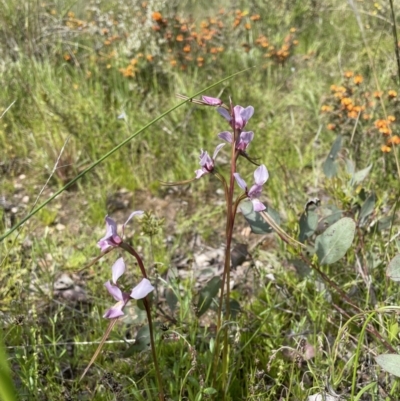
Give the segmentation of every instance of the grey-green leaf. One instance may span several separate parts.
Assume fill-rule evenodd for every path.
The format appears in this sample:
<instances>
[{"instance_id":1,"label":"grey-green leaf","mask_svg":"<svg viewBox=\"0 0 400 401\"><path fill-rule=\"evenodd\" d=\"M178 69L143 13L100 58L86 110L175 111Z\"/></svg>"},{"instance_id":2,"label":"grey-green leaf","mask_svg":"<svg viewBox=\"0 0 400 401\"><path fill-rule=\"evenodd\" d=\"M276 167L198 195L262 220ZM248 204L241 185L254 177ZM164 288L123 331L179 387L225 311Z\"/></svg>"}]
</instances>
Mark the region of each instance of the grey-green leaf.
<instances>
[{"instance_id":1,"label":"grey-green leaf","mask_svg":"<svg viewBox=\"0 0 400 401\"><path fill-rule=\"evenodd\" d=\"M376 358L376 362L386 371L398 377L400 377L400 355L396 354L381 354L383 355L378 355Z\"/></svg>"},{"instance_id":2,"label":"grey-green leaf","mask_svg":"<svg viewBox=\"0 0 400 401\"><path fill-rule=\"evenodd\" d=\"M200 316L206 312L211 305L213 299L218 293L221 286L221 281L220 277L213 277L205 286L200 292L197 304L197 316Z\"/></svg>"},{"instance_id":3,"label":"grey-green leaf","mask_svg":"<svg viewBox=\"0 0 400 401\"><path fill-rule=\"evenodd\" d=\"M337 175L337 168L336 159L341 148L342 138L339 134L332 146L329 154L327 158L323 164L323 171L326 177L331 178Z\"/></svg>"},{"instance_id":4,"label":"grey-green leaf","mask_svg":"<svg viewBox=\"0 0 400 401\"><path fill-rule=\"evenodd\" d=\"M400 282L400 255L396 255L390 262L387 268L386 275L392 280L396 282Z\"/></svg>"},{"instance_id":5,"label":"grey-green leaf","mask_svg":"<svg viewBox=\"0 0 400 401\"><path fill-rule=\"evenodd\" d=\"M346 217L341 219L329 227L320 235L316 239L315 248L320 264L330 264L334 263L343 257L352 244L354 238L356 225L354 221L350 218Z\"/></svg>"},{"instance_id":6,"label":"grey-green leaf","mask_svg":"<svg viewBox=\"0 0 400 401\"><path fill-rule=\"evenodd\" d=\"M254 211L252 201L244 201L240 203L240 209L243 215L247 221L251 228L251 231L255 234L263 234L270 233L273 231L269 224L265 222L265 220L261 217L260 213ZM275 222L279 225L280 223L280 219L278 214L275 210L268 206L266 210Z\"/></svg>"},{"instance_id":7,"label":"grey-green leaf","mask_svg":"<svg viewBox=\"0 0 400 401\"><path fill-rule=\"evenodd\" d=\"M372 164L369 165L369 166L362 170L358 171L352 175L352 177L350 181L350 185L354 186L362 182L368 175L372 167Z\"/></svg>"},{"instance_id":8,"label":"grey-green leaf","mask_svg":"<svg viewBox=\"0 0 400 401\"><path fill-rule=\"evenodd\" d=\"M313 235L318 225L318 216L315 212L311 211L305 211L301 216L299 222L300 231L299 236L299 240L302 244L307 239Z\"/></svg>"}]
</instances>

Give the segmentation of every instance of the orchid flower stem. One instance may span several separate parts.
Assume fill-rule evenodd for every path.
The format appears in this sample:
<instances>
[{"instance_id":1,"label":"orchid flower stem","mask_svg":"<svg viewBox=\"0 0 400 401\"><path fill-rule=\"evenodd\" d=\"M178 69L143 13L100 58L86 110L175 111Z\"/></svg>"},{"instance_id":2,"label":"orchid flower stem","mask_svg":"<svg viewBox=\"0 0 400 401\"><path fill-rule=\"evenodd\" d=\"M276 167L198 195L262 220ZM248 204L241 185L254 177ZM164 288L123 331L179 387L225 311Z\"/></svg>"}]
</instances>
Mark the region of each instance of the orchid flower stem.
<instances>
[{"instance_id":1,"label":"orchid flower stem","mask_svg":"<svg viewBox=\"0 0 400 401\"><path fill-rule=\"evenodd\" d=\"M149 326L150 339L152 355L156 373L159 393L158 394L160 401L165 401L165 398L163 388L163 383L158 363L155 344L153 327L151 313L150 303L147 297L143 299L143 303L145 307Z\"/></svg>"},{"instance_id":2,"label":"orchid flower stem","mask_svg":"<svg viewBox=\"0 0 400 401\"><path fill-rule=\"evenodd\" d=\"M151 312L150 303L147 296L143 299L143 303L145 307L149 327L150 339L152 355L156 373L158 386L159 390L159 400L164 401L165 399L163 388L163 384L161 375L157 359L154 337L154 333L153 328ZM142 274L143 278L147 278L147 274L142 259L132 246L124 242L123 242L118 246L123 249L132 255L136 259Z\"/></svg>"},{"instance_id":3,"label":"orchid flower stem","mask_svg":"<svg viewBox=\"0 0 400 401\"><path fill-rule=\"evenodd\" d=\"M132 246L124 242L123 242L118 246L123 249L129 253L133 256L134 256L137 261L138 264L142 274L143 278L147 278L147 274L142 260L138 253L135 250Z\"/></svg>"}]
</instances>

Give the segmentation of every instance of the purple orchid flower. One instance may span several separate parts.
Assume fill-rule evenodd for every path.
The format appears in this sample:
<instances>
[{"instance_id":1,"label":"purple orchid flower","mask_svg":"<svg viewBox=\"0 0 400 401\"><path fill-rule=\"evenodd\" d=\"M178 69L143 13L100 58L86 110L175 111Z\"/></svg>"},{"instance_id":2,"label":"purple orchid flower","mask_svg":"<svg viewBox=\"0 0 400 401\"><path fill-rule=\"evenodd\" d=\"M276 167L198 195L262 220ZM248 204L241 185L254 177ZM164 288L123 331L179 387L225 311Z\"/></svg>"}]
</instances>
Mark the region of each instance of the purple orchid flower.
<instances>
[{"instance_id":1,"label":"purple orchid flower","mask_svg":"<svg viewBox=\"0 0 400 401\"><path fill-rule=\"evenodd\" d=\"M235 148L237 150L242 151L244 152L247 148L254 137L254 133L251 131L247 132L243 131L244 132L241 132L236 141ZM232 143L233 139L233 136L231 132L225 131L218 134L218 137L230 143Z\"/></svg>"},{"instance_id":2,"label":"purple orchid flower","mask_svg":"<svg viewBox=\"0 0 400 401\"><path fill-rule=\"evenodd\" d=\"M221 99L207 96L202 96L203 102L208 105L213 106L221 106L223 103Z\"/></svg>"},{"instance_id":3,"label":"purple orchid flower","mask_svg":"<svg viewBox=\"0 0 400 401\"><path fill-rule=\"evenodd\" d=\"M99 240L97 244L100 249L101 249L102 253L110 247L117 247L123 242L122 238L118 235L117 230L117 225L115 221L107 215L105 219L106 223L106 233L104 237ZM143 211L133 211L126 221L123 226L123 232L125 227L132 217L136 215L140 215L144 213Z\"/></svg>"},{"instance_id":4,"label":"purple orchid flower","mask_svg":"<svg viewBox=\"0 0 400 401\"><path fill-rule=\"evenodd\" d=\"M261 194L263 186L268 179L269 175L268 171L265 165L261 165L254 171L254 176L255 184L248 190L247 184L241 177L239 173L234 173L234 176L239 186L245 191L247 196L251 201L253 205L254 211L259 212L266 209L266 206L258 199Z\"/></svg>"},{"instance_id":5,"label":"purple orchid flower","mask_svg":"<svg viewBox=\"0 0 400 401\"><path fill-rule=\"evenodd\" d=\"M210 173L214 170L215 162L216 157L220 150L225 144L221 143L223 144L220 144L216 147L212 158L209 155L207 151L201 151L199 163L201 167L202 168L195 171L196 175L196 179L198 179L205 174Z\"/></svg>"},{"instance_id":6,"label":"purple orchid flower","mask_svg":"<svg viewBox=\"0 0 400 401\"><path fill-rule=\"evenodd\" d=\"M131 298L136 299L141 299L146 297L154 288L150 282L147 278L143 278L139 284L133 288L130 294L124 292L119 288L117 284L117 280L122 276L125 271L125 265L123 258L119 258L112 267L112 284L109 280L105 284L105 286L110 295L112 295L117 302L114 306L108 309L103 316L105 318L113 319L124 315L123 309Z\"/></svg>"},{"instance_id":7,"label":"purple orchid flower","mask_svg":"<svg viewBox=\"0 0 400 401\"><path fill-rule=\"evenodd\" d=\"M234 118L235 123L233 127L233 119L231 115L228 110L222 107L218 107L217 111L231 124L232 128L236 129L240 129L240 130L244 128L248 121L252 116L254 112L254 106L249 106L245 108L239 105L238 105L233 108Z\"/></svg>"},{"instance_id":8,"label":"purple orchid flower","mask_svg":"<svg viewBox=\"0 0 400 401\"><path fill-rule=\"evenodd\" d=\"M124 315L123 310L130 298L129 294L124 292L118 287L117 282L118 278L122 276L125 271L125 264L123 258L119 258L112 267L112 284L109 280L105 284L105 286L110 295L112 295L117 302L114 306L108 309L102 317L107 318L113 319Z\"/></svg>"}]
</instances>

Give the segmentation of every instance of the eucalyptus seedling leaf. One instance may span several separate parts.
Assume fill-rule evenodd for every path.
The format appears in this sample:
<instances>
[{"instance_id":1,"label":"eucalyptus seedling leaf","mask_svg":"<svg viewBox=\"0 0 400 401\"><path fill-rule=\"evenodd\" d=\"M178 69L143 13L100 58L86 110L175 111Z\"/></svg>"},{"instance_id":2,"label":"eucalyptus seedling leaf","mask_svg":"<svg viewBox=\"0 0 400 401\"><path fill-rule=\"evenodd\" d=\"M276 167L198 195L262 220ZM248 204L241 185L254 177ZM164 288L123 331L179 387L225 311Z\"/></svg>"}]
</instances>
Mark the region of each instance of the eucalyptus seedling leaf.
<instances>
[{"instance_id":1,"label":"eucalyptus seedling leaf","mask_svg":"<svg viewBox=\"0 0 400 401\"><path fill-rule=\"evenodd\" d=\"M328 156L324 163L323 164L323 171L326 177L331 178L337 175L337 166L336 159L341 148L342 140L342 138L339 134L332 146Z\"/></svg>"},{"instance_id":2,"label":"eucalyptus seedling leaf","mask_svg":"<svg viewBox=\"0 0 400 401\"><path fill-rule=\"evenodd\" d=\"M299 222L300 232L298 237L299 241L300 242L304 243L304 241L313 235L318 225L318 215L313 211L305 211L301 216Z\"/></svg>"},{"instance_id":3,"label":"eucalyptus seedling leaf","mask_svg":"<svg viewBox=\"0 0 400 401\"><path fill-rule=\"evenodd\" d=\"M197 316L200 316L206 312L210 307L214 297L217 295L221 286L221 281L220 277L213 277L205 286L204 288L200 290L197 305Z\"/></svg>"},{"instance_id":4,"label":"eucalyptus seedling leaf","mask_svg":"<svg viewBox=\"0 0 400 401\"><path fill-rule=\"evenodd\" d=\"M350 218L346 217L341 219L329 227L320 235L316 239L315 248L320 264L330 264L334 263L344 256L346 252L352 244L354 238L356 225L354 221Z\"/></svg>"},{"instance_id":5,"label":"eucalyptus seedling leaf","mask_svg":"<svg viewBox=\"0 0 400 401\"><path fill-rule=\"evenodd\" d=\"M379 355L375 358L378 365L387 372L392 374L398 377L400 377L400 355L396 354L381 354L383 355Z\"/></svg>"},{"instance_id":6,"label":"eucalyptus seedling leaf","mask_svg":"<svg viewBox=\"0 0 400 401\"><path fill-rule=\"evenodd\" d=\"M254 234L264 234L271 233L273 230L269 224L265 222L265 220L261 217L260 213L254 211L253 205L251 201L242 201L239 207L244 217L247 221L250 226L251 230ZM278 214L275 210L268 206L266 210L275 222L279 225L280 223L280 219Z\"/></svg>"},{"instance_id":7,"label":"eucalyptus seedling leaf","mask_svg":"<svg viewBox=\"0 0 400 401\"><path fill-rule=\"evenodd\" d=\"M392 281L399 282L400 282L400 255L396 255L390 262L387 268L386 273L387 277L389 277Z\"/></svg>"}]
</instances>

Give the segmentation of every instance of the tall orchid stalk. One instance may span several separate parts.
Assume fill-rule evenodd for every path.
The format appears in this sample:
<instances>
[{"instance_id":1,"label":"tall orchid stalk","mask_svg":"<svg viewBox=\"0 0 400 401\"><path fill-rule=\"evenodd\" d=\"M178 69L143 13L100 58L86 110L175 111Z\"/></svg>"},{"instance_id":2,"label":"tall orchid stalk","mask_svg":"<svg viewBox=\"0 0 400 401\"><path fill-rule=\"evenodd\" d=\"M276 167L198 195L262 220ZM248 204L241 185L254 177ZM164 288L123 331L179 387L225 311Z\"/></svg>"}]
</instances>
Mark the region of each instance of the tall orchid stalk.
<instances>
[{"instance_id":1,"label":"tall orchid stalk","mask_svg":"<svg viewBox=\"0 0 400 401\"><path fill-rule=\"evenodd\" d=\"M223 305L225 299L225 320L228 321L230 317L230 283L231 249L234 224L238 206L241 201L247 198L252 202L254 211L260 212L266 209L265 205L259 200L263 187L269 176L267 169L264 165L258 166L254 173L255 184L249 189L237 170L237 162L240 156L252 161L246 151L254 136L253 131L243 131L254 112L252 105L245 108L239 105L233 106L231 101L229 106L224 105L221 99L203 96L203 101L198 103L205 105L217 107L218 113L228 121L232 131L223 131L217 136L231 145L230 172L228 180L215 169L215 158L225 144L218 144L211 159L207 152L202 150L200 156L200 169L195 171L197 179L208 173L213 174L223 183L225 191L226 207L226 236L225 261L220 294L217 323L217 335L215 347L214 372L218 362L219 342L219 335L223 326ZM225 327L223 330L224 342L222 362L222 384L225 393L227 389L226 380L228 369L228 355L229 351L228 332ZM235 189L235 181L243 192L234 201Z\"/></svg>"},{"instance_id":2,"label":"tall orchid stalk","mask_svg":"<svg viewBox=\"0 0 400 401\"><path fill-rule=\"evenodd\" d=\"M157 359L155 345L152 321L150 300L148 296L154 289L148 278L144 264L141 258L134 248L123 240L123 232L121 237L117 232L117 223L106 215L106 235L98 241L97 245L101 250L103 255L107 253L114 248L120 248L127 252L136 259L143 278L140 282L128 292L124 291L117 282L120 277L125 273L126 267L123 258L119 258L114 264L111 269L112 273L112 280L106 282L105 286L108 292L117 302L114 306L110 307L103 315L103 317L111 320L96 351L81 377L82 379L96 359L111 331L117 322L124 314L124 309L132 299L138 300L142 300L145 308L149 327L151 349L156 373L159 392L159 401L165 401L162 379ZM143 211L133 211L123 226L123 231L132 217L143 214Z\"/></svg>"}]
</instances>

